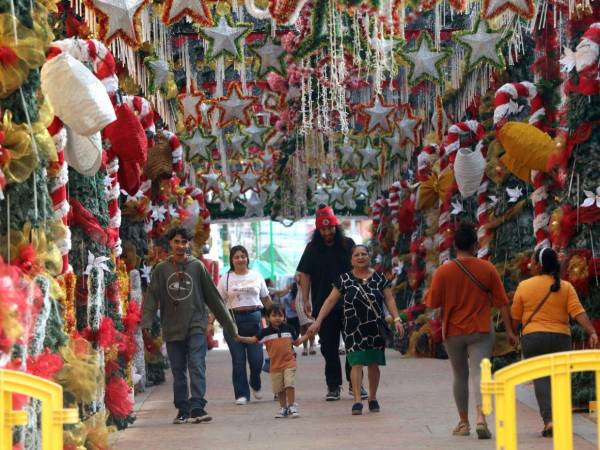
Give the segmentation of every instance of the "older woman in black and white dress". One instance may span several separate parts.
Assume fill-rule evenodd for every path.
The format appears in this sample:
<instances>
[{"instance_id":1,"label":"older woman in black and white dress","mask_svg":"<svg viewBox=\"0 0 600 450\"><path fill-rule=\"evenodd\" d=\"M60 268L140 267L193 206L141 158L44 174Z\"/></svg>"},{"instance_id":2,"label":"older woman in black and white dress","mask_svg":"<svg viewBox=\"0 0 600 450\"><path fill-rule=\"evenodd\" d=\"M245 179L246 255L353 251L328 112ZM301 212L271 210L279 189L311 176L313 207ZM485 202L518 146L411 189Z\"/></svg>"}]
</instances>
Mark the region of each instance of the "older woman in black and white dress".
<instances>
[{"instance_id":1,"label":"older woman in black and white dress","mask_svg":"<svg viewBox=\"0 0 600 450\"><path fill-rule=\"evenodd\" d=\"M317 333L322 322L339 300L343 298L343 333L348 362L352 366L351 378L355 402L352 407L352 415L361 415L363 406L361 400L362 370L363 366L368 366L369 392L369 400L368 404L370 412L378 412L380 408L377 399L377 392L380 376L379 365L385 365L385 337L382 332L385 326L383 308L384 299L390 313L394 319L394 325L399 334L403 335L404 329L398 314L397 307L388 281L383 274L372 269L370 265L370 256L367 247L363 245L353 247L351 259L352 270L341 275L336 281L330 294L324 303L314 324L310 327L309 333Z\"/></svg>"}]
</instances>

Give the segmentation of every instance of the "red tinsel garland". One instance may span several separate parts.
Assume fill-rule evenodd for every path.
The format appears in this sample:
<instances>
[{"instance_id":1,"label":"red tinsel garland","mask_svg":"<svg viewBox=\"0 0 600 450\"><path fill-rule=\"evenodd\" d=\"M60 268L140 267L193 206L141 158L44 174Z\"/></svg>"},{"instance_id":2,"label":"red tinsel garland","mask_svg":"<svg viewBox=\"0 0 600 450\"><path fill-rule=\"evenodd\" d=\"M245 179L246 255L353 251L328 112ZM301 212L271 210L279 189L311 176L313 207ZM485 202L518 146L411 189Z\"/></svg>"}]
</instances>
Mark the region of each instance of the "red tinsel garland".
<instances>
[{"instance_id":1,"label":"red tinsel garland","mask_svg":"<svg viewBox=\"0 0 600 450\"><path fill-rule=\"evenodd\" d=\"M117 376L112 376L106 385L105 398L106 407L113 417L120 418L126 418L132 412L133 406L129 395L130 393L130 389L125 380Z\"/></svg>"},{"instance_id":2,"label":"red tinsel garland","mask_svg":"<svg viewBox=\"0 0 600 450\"><path fill-rule=\"evenodd\" d=\"M45 379L52 380L56 374L62 369L64 362L60 354L52 353L47 347L41 354L35 357L29 356L27 359L27 372L31 374Z\"/></svg>"}]
</instances>

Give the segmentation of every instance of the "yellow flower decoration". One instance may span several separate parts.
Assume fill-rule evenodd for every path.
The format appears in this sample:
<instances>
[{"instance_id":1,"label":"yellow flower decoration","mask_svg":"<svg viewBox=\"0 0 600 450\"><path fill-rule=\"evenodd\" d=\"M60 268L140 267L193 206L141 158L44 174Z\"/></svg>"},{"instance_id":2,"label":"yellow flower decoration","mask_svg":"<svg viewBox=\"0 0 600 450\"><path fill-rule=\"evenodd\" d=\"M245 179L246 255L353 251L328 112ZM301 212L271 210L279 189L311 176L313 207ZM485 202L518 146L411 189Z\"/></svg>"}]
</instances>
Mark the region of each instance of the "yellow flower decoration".
<instances>
[{"instance_id":1,"label":"yellow flower decoration","mask_svg":"<svg viewBox=\"0 0 600 450\"><path fill-rule=\"evenodd\" d=\"M45 60L45 39L40 38L39 34L23 25L14 16L5 13L0 15L0 98L4 98L10 95L20 87L28 76L30 70L41 66Z\"/></svg>"},{"instance_id":2,"label":"yellow flower decoration","mask_svg":"<svg viewBox=\"0 0 600 450\"><path fill-rule=\"evenodd\" d=\"M26 124L13 124L11 114L7 111L4 116L0 129L4 132L5 136L2 146L9 151L10 157L8 163L2 169L6 177L7 183L21 183L28 179L38 163L38 158L33 151L31 139L31 135Z\"/></svg>"}]
</instances>

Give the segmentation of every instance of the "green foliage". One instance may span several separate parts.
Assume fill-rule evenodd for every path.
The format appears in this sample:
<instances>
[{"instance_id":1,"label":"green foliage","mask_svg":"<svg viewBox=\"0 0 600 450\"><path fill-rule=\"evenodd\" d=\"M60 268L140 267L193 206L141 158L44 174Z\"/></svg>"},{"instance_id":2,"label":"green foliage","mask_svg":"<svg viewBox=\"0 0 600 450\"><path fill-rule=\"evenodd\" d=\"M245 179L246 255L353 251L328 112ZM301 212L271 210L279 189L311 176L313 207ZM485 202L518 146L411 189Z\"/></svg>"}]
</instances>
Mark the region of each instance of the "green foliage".
<instances>
[{"instance_id":1,"label":"green foliage","mask_svg":"<svg viewBox=\"0 0 600 450\"><path fill-rule=\"evenodd\" d=\"M38 70L31 70L25 82L21 85L20 89L5 98L0 100L0 108L11 111L13 122L18 124L27 122L27 115L25 114L24 105L27 110L31 123L36 122L39 117L38 111L39 107L37 98L37 94L40 84L40 75Z\"/></svg>"}]
</instances>

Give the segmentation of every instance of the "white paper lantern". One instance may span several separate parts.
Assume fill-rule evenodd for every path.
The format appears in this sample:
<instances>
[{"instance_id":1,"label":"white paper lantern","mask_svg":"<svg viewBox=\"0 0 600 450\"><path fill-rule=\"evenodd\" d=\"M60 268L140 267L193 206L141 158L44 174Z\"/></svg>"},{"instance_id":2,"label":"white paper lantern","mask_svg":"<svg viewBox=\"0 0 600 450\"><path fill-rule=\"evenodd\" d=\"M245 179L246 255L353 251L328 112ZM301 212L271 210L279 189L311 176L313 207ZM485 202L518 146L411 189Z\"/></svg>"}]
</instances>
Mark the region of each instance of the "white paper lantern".
<instances>
[{"instance_id":1,"label":"white paper lantern","mask_svg":"<svg viewBox=\"0 0 600 450\"><path fill-rule=\"evenodd\" d=\"M481 146L478 146L475 151L465 148L459 149L454 163L454 173L458 188L463 198L466 198L476 193L481 182L484 172L486 163L481 151Z\"/></svg>"},{"instance_id":2,"label":"white paper lantern","mask_svg":"<svg viewBox=\"0 0 600 450\"><path fill-rule=\"evenodd\" d=\"M56 115L75 132L82 136L90 136L100 131L107 125L116 120L114 109L105 87L87 67L67 53L62 53L43 64L41 72L41 85L42 91L50 103Z\"/></svg>"},{"instance_id":3,"label":"white paper lantern","mask_svg":"<svg viewBox=\"0 0 600 450\"><path fill-rule=\"evenodd\" d=\"M96 174L101 166L102 158L102 143L101 134L98 132L90 136L82 136L78 134L71 129L67 127L67 142L64 153L65 159L68 165L81 174L87 176L92 176Z\"/></svg>"}]
</instances>

